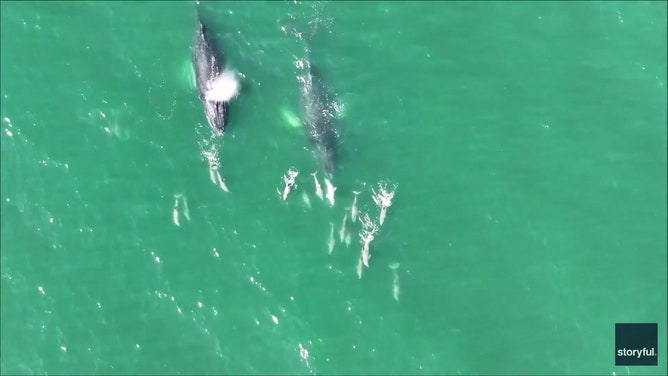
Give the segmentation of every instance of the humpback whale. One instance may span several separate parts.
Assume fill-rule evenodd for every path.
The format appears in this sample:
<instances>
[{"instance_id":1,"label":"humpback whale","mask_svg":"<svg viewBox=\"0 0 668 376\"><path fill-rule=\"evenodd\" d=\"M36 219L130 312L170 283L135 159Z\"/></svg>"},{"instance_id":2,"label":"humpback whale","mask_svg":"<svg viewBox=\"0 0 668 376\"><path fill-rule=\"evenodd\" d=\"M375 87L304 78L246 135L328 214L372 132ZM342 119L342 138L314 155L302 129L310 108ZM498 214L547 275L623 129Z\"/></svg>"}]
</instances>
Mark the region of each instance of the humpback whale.
<instances>
[{"instance_id":1,"label":"humpback whale","mask_svg":"<svg viewBox=\"0 0 668 376\"><path fill-rule=\"evenodd\" d=\"M223 56L217 46L206 23L201 18L198 4L197 15L197 31L192 53L193 62L199 98L203 103L205 115L210 126L215 134L223 134L228 123L229 101L237 94L238 84L234 72L225 70Z\"/></svg>"},{"instance_id":2,"label":"humpback whale","mask_svg":"<svg viewBox=\"0 0 668 376\"><path fill-rule=\"evenodd\" d=\"M298 80L301 85L301 93L303 116L303 125L309 140L313 145L313 154L320 168L324 172L325 178L331 180L334 172L337 154L337 139L338 135L334 124L334 120L336 113L334 106L334 102L332 97L324 85L318 73L312 66L309 56L305 61L303 74L298 76ZM310 51L307 46L306 52L310 56Z\"/></svg>"}]
</instances>

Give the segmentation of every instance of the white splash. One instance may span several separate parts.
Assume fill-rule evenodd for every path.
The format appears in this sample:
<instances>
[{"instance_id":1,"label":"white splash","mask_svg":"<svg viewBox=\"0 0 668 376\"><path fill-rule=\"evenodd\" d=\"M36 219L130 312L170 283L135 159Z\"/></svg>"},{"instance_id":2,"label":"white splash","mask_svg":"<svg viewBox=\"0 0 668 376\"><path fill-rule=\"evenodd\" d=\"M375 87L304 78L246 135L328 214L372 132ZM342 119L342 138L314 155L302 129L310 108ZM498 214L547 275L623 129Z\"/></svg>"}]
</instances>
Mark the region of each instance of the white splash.
<instances>
[{"instance_id":1,"label":"white splash","mask_svg":"<svg viewBox=\"0 0 668 376\"><path fill-rule=\"evenodd\" d=\"M382 181L378 183L379 191L380 192L376 192L372 187L373 196L372 197L377 206L381 209L380 213L379 222L381 226L383 224L386 216L387 210L392 204L392 200L396 189L396 185L388 191L387 184Z\"/></svg>"},{"instance_id":2,"label":"white splash","mask_svg":"<svg viewBox=\"0 0 668 376\"><path fill-rule=\"evenodd\" d=\"M225 102L234 98L239 93L239 83L235 71L225 71L207 82L207 90L205 94L205 98L207 101L220 102Z\"/></svg>"},{"instance_id":3,"label":"white splash","mask_svg":"<svg viewBox=\"0 0 668 376\"><path fill-rule=\"evenodd\" d=\"M303 347L301 343L299 343L298 346L299 346L300 358L304 361L308 368L309 367L310 369L309 360L309 353L307 349Z\"/></svg>"}]
</instances>

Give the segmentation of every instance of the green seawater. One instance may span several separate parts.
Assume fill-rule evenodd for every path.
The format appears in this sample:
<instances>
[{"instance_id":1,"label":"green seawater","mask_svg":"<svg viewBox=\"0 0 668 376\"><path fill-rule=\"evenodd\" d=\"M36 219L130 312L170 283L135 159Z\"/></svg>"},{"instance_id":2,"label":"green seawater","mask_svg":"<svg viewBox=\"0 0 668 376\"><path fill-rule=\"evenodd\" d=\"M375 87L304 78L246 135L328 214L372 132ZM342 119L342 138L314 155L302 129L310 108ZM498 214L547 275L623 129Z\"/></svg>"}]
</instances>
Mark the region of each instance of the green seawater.
<instances>
[{"instance_id":1,"label":"green seawater","mask_svg":"<svg viewBox=\"0 0 668 376\"><path fill-rule=\"evenodd\" d=\"M404 374L659 375L667 373L667 62L666 2L222 2L201 3L231 67L241 73L241 92L231 103L229 127L222 137L212 138L191 78L190 51L195 31L195 2L1 2L1 15L1 195L1 374ZM305 57L305 41L294 30L310 37L312 61L342 108L334 207L316 197L312 173L317 167L302 129L297 62ZM615 367L615 322L659 323L658 367ZM371 243L369 265L358 278L361 224L348 219L342 242L338 234L358 190L357 209L377 222L379 211L370 195L382 180L397 189L386 219ZM212 181L205 153L215 150L228 193ZM282 201L282 177L291 166L299 170L296 189ZM332 232L335 248L327 252Z\"/></svg>"}]
</instances>

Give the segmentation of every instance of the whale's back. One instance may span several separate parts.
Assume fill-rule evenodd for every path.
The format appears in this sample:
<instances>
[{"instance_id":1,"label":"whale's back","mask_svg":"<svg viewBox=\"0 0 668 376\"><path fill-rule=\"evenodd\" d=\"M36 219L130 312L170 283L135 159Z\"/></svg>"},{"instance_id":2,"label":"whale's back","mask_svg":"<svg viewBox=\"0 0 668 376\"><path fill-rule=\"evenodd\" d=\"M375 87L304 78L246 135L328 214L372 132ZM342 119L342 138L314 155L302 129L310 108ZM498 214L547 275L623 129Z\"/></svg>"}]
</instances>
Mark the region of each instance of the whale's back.
<instances>
[{"instance_id":1,"label":"whale's back","mask_svg":"<svg viewBox=\"0 0 668 376\"><path fill-rule=\"evenodd\" d=\"M218 47L207 26L198 15L198 24L197 33L195 39L193 55L193 61L195 69L196 82L201 99L204 99L208 81L217 76L223 71L223 58Z\"/></svg>"},{"instance_id":2,"label":"whale's back","mask_svg":"<svg viewBox=\"0 0 668 376\"><path fill-rule=\"evenodd\" d=\"M323 83L318 73L311 67L309 62L308 68L302 78L302 104L305 129L310 142L314 145L314 152L316 159L327 176L331 177L334 171L337 154L337 142L338 134L336 130L334 122L335 118L335 111L333 98Z\"/></svg>"}]
</instances>

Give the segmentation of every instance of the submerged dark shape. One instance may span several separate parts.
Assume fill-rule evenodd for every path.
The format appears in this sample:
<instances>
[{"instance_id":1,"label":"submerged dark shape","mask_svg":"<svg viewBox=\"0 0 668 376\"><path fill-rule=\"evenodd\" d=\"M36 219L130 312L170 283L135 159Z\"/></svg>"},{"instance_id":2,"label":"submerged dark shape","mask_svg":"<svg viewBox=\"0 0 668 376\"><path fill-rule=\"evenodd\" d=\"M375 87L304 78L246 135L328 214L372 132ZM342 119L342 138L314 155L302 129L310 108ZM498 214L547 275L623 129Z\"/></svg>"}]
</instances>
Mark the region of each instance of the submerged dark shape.
<instances>
[{"instance_id":1,"label":"submerged dark shape","mask_svg":"<svg viewBox=\"0 0 668 376\"><path fill-rule=\"evenodd\" d=\"M303 117L303 122L309 141L314 145L313 153L316 160L327 178L331 179L334 173L337 155L337 140L338 136L334 122L336 114L333 98L325 87L319 74L313 68L310 61L307 60L304 69L304 74L297 78L301 84L301 90Z\"/></svg>"},{"instance_id":2,"label":"submerged dark shape","mask_svg":"<svg viewBox=\"0 0 668 376\"><path fill-rule=\"evenodd\" d=\"M206 117L214 133L218 134L222 134L227 126L229 101L220 101L207 99L206 94L210 87L212 81L222 73L224 69L224 62L223 57L216 45L207 26L202 19L198 10L197 19L197 26L198 28L193 49L193 62L197 87L200 100L203 102Z\"/></svg>"}]
</instances>

